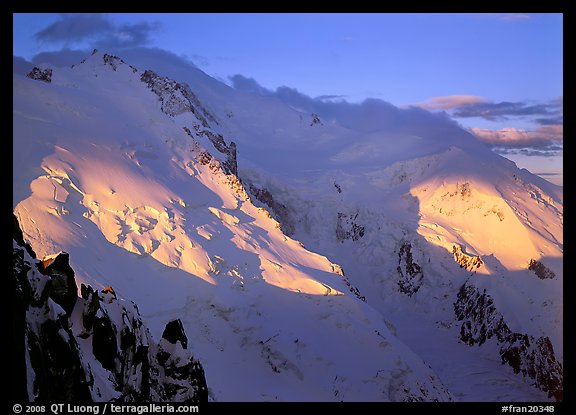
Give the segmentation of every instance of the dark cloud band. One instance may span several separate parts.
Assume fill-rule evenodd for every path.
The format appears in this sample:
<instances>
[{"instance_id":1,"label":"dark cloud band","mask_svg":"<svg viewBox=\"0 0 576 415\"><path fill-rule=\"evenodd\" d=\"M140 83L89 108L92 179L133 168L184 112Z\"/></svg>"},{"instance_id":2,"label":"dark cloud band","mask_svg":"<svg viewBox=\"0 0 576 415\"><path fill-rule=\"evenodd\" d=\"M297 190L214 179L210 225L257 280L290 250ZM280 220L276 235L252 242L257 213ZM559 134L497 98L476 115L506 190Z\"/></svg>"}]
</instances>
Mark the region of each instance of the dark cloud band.
<instances>
[{"instance_id":1,"label":"dark cloud band","mask_svg":"<svg viewBox=\"0 0 576 415\"><path fill-rule=\"evenodd\" d=\"M520 102L503 102L495 103L487 102L469 104L458 108L454 111L453 116L459 118L464 118L477 117L492 121L505 120L510 117L533 116L558 116L560 110L556 104L542 104L530 105Z\"/></svg>"},{"instance_id":2,"label":"dark cloud band","mask_svg":"<svg viewBox=\"0 0 576 415\"><path fill-rule=\"evenodd\" d=\"M160 24L155 22L141 22L133 24L128 24L120 25L113 23L105 14L61 14L58 20L44 29L35 34L36 39L40 41L51 42L68 44L73 43L79 43L85 41L93 41L93 47L103 48L120 47L135 47L149 44L151 39L151 35L160 29Z\"/></svg>"}]
</instances>

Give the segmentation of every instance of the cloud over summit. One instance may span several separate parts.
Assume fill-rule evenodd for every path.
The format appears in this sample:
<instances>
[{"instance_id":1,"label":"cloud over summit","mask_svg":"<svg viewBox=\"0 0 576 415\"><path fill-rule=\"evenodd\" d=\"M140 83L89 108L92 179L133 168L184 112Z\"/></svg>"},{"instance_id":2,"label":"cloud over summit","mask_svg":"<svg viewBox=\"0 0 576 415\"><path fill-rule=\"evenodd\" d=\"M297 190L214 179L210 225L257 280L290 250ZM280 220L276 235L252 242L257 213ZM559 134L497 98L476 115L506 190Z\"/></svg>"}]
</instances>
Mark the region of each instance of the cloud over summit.
<instances>
[{"instance_id":1,"label":"cloud over summit","mask_svg":"<svg viewBox=\"0 0 576 415\"><path fill-rule=\"evenodd\" d=\"M113 22L107 15L95 13L77 14L66 14L64 13L59 15L59 19L47 27L35 34L35 38L40 42L62 43L66 45L80 43L86 41L90 41L94 43L94 47L132 47L146 45L150 43L151 39L151 35L161 28L159 23L145 21L132 24L124 24L120 25Z\"/></svg>"}]
</instances>

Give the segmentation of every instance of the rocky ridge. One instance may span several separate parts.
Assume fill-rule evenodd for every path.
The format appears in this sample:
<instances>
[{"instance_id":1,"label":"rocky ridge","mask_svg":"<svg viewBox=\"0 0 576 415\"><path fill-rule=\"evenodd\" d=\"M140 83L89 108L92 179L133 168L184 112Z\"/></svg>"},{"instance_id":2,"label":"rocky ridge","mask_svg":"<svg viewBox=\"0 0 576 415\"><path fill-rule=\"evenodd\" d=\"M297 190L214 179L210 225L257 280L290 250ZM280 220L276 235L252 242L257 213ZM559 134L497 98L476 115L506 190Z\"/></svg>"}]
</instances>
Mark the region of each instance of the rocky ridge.
<instances>
[{"instance_id":1,"label":"rocky ridge","mask_svg":"<svg viewBox=\"0 0 576 415\"><path fill-rule=\"evenodd\" d=\"M14 320L15 346L14 373L25 373L23 378L18 376L14 385L15 395L32 402L66 402L115 401L119 402L158 401L200 402L208 400L208 391L202 366L193 356L187 345L187 340L179 320L169 321L159 343L153 339L141 317L136 304L118 299L112 287L107 287L100 291L81 284L81 298L78 298L74 270L70 267L68 253L61 252L39 261L30 246L25 243L17 219L13 215L13 254ZM21 367L28 367L22 372L16 371Z\"/></svg>"}]
</instances>

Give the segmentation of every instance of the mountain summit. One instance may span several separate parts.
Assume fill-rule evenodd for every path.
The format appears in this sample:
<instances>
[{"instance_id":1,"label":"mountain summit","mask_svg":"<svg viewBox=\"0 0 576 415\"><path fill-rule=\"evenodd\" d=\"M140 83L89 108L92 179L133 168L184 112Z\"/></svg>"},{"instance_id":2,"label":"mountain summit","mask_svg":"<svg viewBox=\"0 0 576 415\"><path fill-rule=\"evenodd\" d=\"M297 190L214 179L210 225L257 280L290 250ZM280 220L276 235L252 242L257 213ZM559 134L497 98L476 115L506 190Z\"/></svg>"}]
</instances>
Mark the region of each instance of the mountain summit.
<instances>
[{"instance_id":1,"label":"mountain summit","mask_svg":"<svg viewBox=\"0 0 576 415\"><path fill-rule=\"evenodd\" d=\"M40 259L65 251L78 281L102 292L111 285L117 298L134 301L153 338L161 339L167 321L179 321L190 348L203 367L210 400L289 401L422 401L481 400L530 401L562 400L562 246L563 191L490 151L452 121L419 109L401 110L391 106L363 106L348 113L316 114L286 104L278 99L239 92L196 70L186 79L173 80L149 70L141 70L112 55L97 51L72 68L36 67L25 77L14 74L14 209L25 238Z\"/></svg>"}]
</instances>

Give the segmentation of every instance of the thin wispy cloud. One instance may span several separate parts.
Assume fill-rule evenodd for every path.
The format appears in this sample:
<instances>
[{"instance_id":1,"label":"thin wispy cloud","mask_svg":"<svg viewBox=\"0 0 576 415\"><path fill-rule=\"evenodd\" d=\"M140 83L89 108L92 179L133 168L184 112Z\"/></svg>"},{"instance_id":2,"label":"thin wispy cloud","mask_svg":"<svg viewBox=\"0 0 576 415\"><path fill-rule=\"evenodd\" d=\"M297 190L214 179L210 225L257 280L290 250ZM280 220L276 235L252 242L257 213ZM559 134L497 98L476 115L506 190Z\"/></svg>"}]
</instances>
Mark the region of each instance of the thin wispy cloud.
<instances>
[{"instance_id":1,"label":"thin wispy cloud","mask_svg":"<svg viewBox=\"0 0 576 415\"><path fill-rule=\"evenodd\" d=\"M59 67L71 66L71 65L79 63L83 59L87 57L89 53L89 49L83 50L65 48L58 51L41 52L37 54L32 58L31 62L36 65L39 64L50 64Z\"/></svg>"},{"instance_id":2,"label":"thin wispy cloud","mask_svg":"<svg viewBox=\"0 0 576 415\"><path fill-rule=\"evenodd\" d=\"M458 118L467 118L476 117L483 118L490 121L500 121L509 119L511 117L534 116L558 116L560 111L556 103L536 104L531 105L524 102L479 102L456 107L452 115Z\"/></svg>"},{"instance_id":3,"label":"thin wispy cloud","mask_svg":"<svg viewBox=\"0 0 576 415\"><path fill-rule=\"evenodd\" d=\"M491 121L504 121L510 119L510 117L536 117L538 123L544 125L557 124L560 119L563 119L563 97L544 103L510 102L505 101L499 102L495 102L489 101L484 97L472 95L452 95L450 96L444 96L434 97L412 105L429 110L447 110L454 118L482 118Z\"/></svg>"},{"instance_id":4,"label":"thin wispy cloud","mask_svg":"<svg viewBox=\"0 0 576 415\"><path fill-rule=\"evenodd\" d=\"M558 125L552 126L543 126L531 131L514 128L506 128L495 130L476 128L470 128L470 131L480 140L494 147L502 147L519 148L523 147L540 148L538 147L549 149L551 146L555 148L563 141L563 126Z\"/></svg>"},{"instance_id":5,"label":"thin wispy cloud","mask_svg":"<svg viewBox=\"0 0 576 415\"><path fill-rule=\"evenodd\" d=\"M558 125L563 124L563 115L561 115L556 117L542 118L538 118L534 119L534 122L540 125Z\"/></svg>"},{"instance_id":6,"label":"thin wispy cloud","mask_svg":"<svg viewBox=\"0 0 576 415\"><path fill-rule=\"evenodd\" d=\"M512 148L510 147L493 147L492 150L497 153L503 156L507 156L518 155L534 157L550 157L561 156L563 153L563 146L556 144L552 144L548 146L539 148L531 147ZM558 177L559 173L545 173L533 172L541 176L546 175L554 175Z\"/></svg>"},{"instance_id":7,"label":"thin wispy cloud","mask_svg":"<svg viewBox=\"0 0 576 415\"><path fill-rule=\"evenodd\" d=\"M527 137L551 133L562 136L563 132L557 133L563 127L563 96L545 103L509 102L491 102L480 96L468 95L453 95L436 97L411 105L433 111L438 110L447 111L453 118L481 118L488 121L495 122L507 121L513 118L521 118L541 127L534 131L528 133L513 129L495 130L483 130L477 129L477 137L485 141L490 137L496 141L506 141L512 137L521 138L526 141Z\"/></svg>"},{"instance_id":8,"label":"thin wispy cloud","mask_svg":"<svg viewBox=\"0 0 576 415\"><path fill-rule=\"evenodd\" d=\"M479 13L475 15L480 17L487 18L504 22L515 22L533 20L534 16L530 14L526 13Z\"/></svg>"},{"instance_id":9,"label":"thin wispy cloud","mask_svg":"<svg viewBox=\"0 0 576 415\"><path fill-rule=\"evenodd\" d=\"M321 95L314 98L321 101L327 101L342 100L346 100L344 99L348 97L345 95L333 95L330 94L326 95Z\"/></svg>"},{"instance_id":10,"label":"thin wispy cloud","mask_svg":"<svg viewBox=\"0 0 576 415\"><path fill-rule=\"evenodd\" d=\"M505 21L513 22L514 21L523 21L533 19L531 18L533 17L528 14L520 13L502 13L504 14L499 14L499 19Z\"/></svg>"},{"instance_id":11,"label":"thin wispy cloud","mask_svg":"<svg viewBox=\"0 0 576 415\"><path fill-rule=\"evenodd\" d=\"M474 104L483 103L487 102L485 98L479 96L469 95L453 95L447 96L434 97L424 101L412 105L422 108L430 110L441 109L452 109Z\"/></svg>"}]
</instances>

